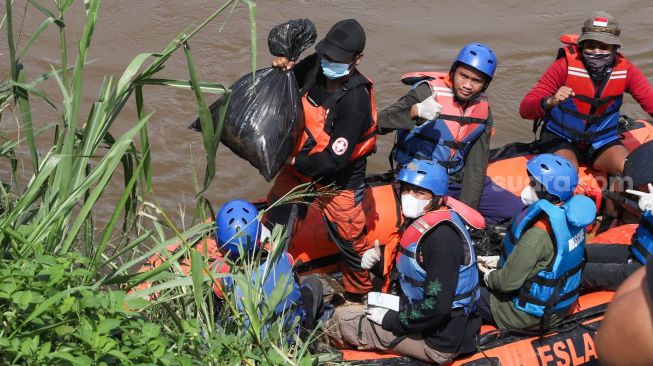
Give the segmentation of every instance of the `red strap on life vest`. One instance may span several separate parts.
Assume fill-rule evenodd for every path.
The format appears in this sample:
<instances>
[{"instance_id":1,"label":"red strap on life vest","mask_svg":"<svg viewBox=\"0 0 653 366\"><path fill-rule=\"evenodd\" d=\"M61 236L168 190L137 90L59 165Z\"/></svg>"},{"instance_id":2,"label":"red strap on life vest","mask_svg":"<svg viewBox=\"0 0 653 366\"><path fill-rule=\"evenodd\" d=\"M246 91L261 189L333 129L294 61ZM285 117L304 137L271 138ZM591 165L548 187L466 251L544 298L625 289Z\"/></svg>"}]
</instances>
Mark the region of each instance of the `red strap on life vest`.
<instances>
[{"instance_id":1,"label":"red strap on life vest","mask_svg":"<svg viewBox=\"0 0 653 366\"><path fill-rule=\"evenodd\" d=\"M460 201L452 197L446 196L445 199L445 204L458 214L466 223L477 229L483 229L486 227L486 223L484 217L476 210L467 205Z\"/></svg>"}]
</instances>

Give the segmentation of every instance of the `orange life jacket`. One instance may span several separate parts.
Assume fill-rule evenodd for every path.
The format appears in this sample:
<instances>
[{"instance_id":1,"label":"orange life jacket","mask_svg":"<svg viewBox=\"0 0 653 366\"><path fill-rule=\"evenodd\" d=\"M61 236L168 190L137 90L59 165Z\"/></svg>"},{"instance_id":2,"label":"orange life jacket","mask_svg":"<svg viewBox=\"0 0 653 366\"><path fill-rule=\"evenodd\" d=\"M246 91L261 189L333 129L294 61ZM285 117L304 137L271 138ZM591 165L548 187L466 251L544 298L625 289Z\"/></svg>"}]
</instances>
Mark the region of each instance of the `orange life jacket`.
<instances>
[{"instance_id":1,"label":"orange life jacket","mask_svg":"<svg viewBox=\"0 0 653 366\"><path fill-rule=\"evenodd\" d=\"M301 97L305 122L305 128L291 155L292 157L296 156L299 152L308 150L309 155L324 151L328 146L331 138L330 134L333 127L333 113L329 113L336 105L338 101L349 91L360 86L364 86L369 93L370 99L372 118L367 129L364 132L357 143L349 159L351 161L365 157L371 154L375 151L377 136L377 113L374 95L373 82L368 79L361 74L357 72L343 85L341 89L333 93L326 101L323 105L318 105L308 97L308 91ZM298 173L292 169L293 173Z\"/></svg>"}]
</instances>

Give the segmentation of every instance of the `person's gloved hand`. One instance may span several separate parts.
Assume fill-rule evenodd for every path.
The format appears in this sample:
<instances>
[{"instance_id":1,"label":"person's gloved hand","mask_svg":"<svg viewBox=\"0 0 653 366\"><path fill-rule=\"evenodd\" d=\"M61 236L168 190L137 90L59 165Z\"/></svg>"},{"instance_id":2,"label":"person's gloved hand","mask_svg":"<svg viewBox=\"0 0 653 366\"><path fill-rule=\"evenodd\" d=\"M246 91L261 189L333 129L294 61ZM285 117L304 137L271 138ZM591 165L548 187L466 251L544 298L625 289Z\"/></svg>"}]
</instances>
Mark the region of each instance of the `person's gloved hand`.
<instances>
[{"instance_id":1,"label":"person's gloved hand","mask_svg":"<svg viewBox=\"0 0 653 366\"><path fill-rule=\"evenodd\" d=\"M490 269L490 270L484 273L483 277L483 281L485 284L485 285L489 287L489 285L488 281L490 273L494 271L494 269Z\"/></svg>"},{"instance_id":2,"label":"person's gloved hand","mask_svg":"<svg viewBox=\"0 0 653 366\"><path fill-rule=\"evenodd\" d=\"M368 308L366 311L366 317L371 321L377 324L382 325L382 324L384 317L389 310L389 309L378 307L374 307L372 308Z\"/></svg>"},{"instance_id":3,"label":"person's gloved hand","mask_svg":"<svg viewBox=\"0 0 653 366\"><path fill-rule=\"evenodd\" d=\"M636 190L627 189L626 192L635 195L639 196L638 204L639 208L643 211L648 211L653 210L653 184L649 183L648 188L649 192L644 192Z\"/></svg>"},{"instance_id":4,"label":"person's gloved hand","mask_svg":"<svg viewBox=\"0 0 653 366\"><path fill-rule=\"evenodd\" d=\"M486 268L493 269L497 269L499 264L499 258L501 258L497 255L493 256L477 256L477 262L479 263L483 263L483 264Z\"/></svg>"},{"instance_id":5,"label":"person's gloved hand","mask_svg":"<svg viewBox=\"0 0 653 366\"><path fill-rule=\"evenodd\" d=\"M364 253L361 260L361 268L370 270L376 263L380 261L381 257L381 252L380 245L378 239L374 243L374 248L369 249L366 251Z\"/></svg>"},{"instance_id":6,"label":"person's gloved hand","mask_svg":"<svg viewBox=\"0 0 653 366\"><path fill-rule=\"evenodd\" d=\"M416 104L417 111L417 115L422 118L428 120L432 120L438 117L442 109L442 105L435 100L435 96L430 96L421 102Z\"/></svg>"},{"instance_id":7,"label":"person's gloved hand","mask_svg":"<svg viewBox=\"0 0 653 366\"><path fill-rule=\"evenodd\" d=\"M478 270L484 274L494 269L489 267L483 262L479 261L477 261Z\"/></svg>"}]
</instances>

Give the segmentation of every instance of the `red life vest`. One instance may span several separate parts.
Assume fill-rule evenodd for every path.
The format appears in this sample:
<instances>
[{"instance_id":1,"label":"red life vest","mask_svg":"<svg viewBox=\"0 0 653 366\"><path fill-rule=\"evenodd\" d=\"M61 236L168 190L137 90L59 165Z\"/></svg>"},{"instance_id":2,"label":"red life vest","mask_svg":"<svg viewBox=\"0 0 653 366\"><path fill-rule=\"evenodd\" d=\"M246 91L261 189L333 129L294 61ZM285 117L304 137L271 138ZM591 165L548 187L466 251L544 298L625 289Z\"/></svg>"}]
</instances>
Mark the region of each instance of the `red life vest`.
<instances>
[{"instance_id":1,"label":"red life vest","mask_svg":"<svg viewBox=\"0 0 653 366\"><path fill-rule=\"evenodd\" d=\"M618 138L617 131L619 116L619 112L626 86L627 70L630 64L626 58L617 52L615 63L610 74L600 85L596 86L591 78L582 61L582 51L575 44L567 44L558 52L558 58L565 57L568 65L567 74L565 85L573 89L575 94L564 102L550 110L545 118L548 130L572 142L582 142L591 144L596 149L613 140ZM573 39L566 37L560 39L569 42Z\"/></svg>"},{"instance_id":2,"label":"red life vest","mask_svg":"<svg viewBox=\"0 0 653 366\"><path fill-rule=\"evenodd\" d=\"M329 113L336 105L338 101L349 91L359 86L364 85L369 94L371 107L372 117L368 127L361 136L350 156L350 161L366 157L375 151L377 135L377 115L374 95L373 82L366 78L361 73L355 73L345 84L341 89L333 93L323 105L316 105L308 96L308 91L301 97L305 121L305 129L296 146L291 156L296 156L300 151L307 150L309 155L322 152L329 146L329 142L331 138L330 133L333 127L333 113Z\"/></svg>"},{"instance_id":3,"label":"red life vest","mask_svg":"<svg viewBox=\"0 0 653 366\"><path fill-rule=\"evenodd\" d=\"M437 119L427 122L408 131L402 130L398 132L394 159L402 166L414 159L425 159L438 161L451 174L455 173L462 169L466 155L472 144L484 133L489 115L489 105L487 95L482 93L472 100L468 102L465 108L455 99L453 90L451 88L448 74L439 72L416 72L403 75L401 80L407 84L415 85L420 82L427 82L431 88L435 99L443 107Z\"/></svg>"}]
</instances>

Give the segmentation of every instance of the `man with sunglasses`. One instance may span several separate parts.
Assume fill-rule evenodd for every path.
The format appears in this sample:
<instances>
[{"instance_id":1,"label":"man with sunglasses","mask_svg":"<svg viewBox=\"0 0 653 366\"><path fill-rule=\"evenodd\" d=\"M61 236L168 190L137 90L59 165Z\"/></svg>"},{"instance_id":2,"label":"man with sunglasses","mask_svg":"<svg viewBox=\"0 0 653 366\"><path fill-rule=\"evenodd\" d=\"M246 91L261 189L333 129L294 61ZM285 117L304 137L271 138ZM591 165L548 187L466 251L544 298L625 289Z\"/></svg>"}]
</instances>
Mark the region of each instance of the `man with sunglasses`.
<instances>
[{"instance_id":1,"label":"man with sunglasses","mask_svg":"<svg viewBox=\"0 0 653 366\"><path fill-rule=\"evenodd\" d=\"M524 119L543 120L545 125L541 135L542 146L549 151L566 158L577 167L580 161L596 169L616 176L622 174L628 150L622 144L618 134L619 112L625 92L629 93L649 115L653 116L653 89L640 69L618 52L622 44L619 24L613 16L604 12L594 12L584 23L580 37L575 43L571 39L559 50L557 60L548 68L537 83L523 99L520 106L520 114Z\"/></svg>"},{"instance_id":2,"label":"man with sunglasses","mask_svg":"<svg viewBox=\"0 0 653 366\"><path fill-rule=\"evenodd\" d=\"M317 188L333 188L332 194L321 195L317 199L324 216L329 235L339 248L342 254L343 283L347 299L359 302L372 288L368 270L361 268L361 255L371 247L365 236L365 217L362 204L367 157L375 151L377 123L372 82L357 71L357 65L361 62L366 39L365 32L359 22L353 19L347 19L334 24L323 40L316 45L316 52L296 64L284 57L278 56L273 59L272 66L285 70L292 70L300 88L305 124L305 128L287 164L279 173L268 195L268 202L273 203L299 184L316 181ZM271 212L267 220L282 223L286 220L276 220Z\"/></svg>"}]
</instances>

